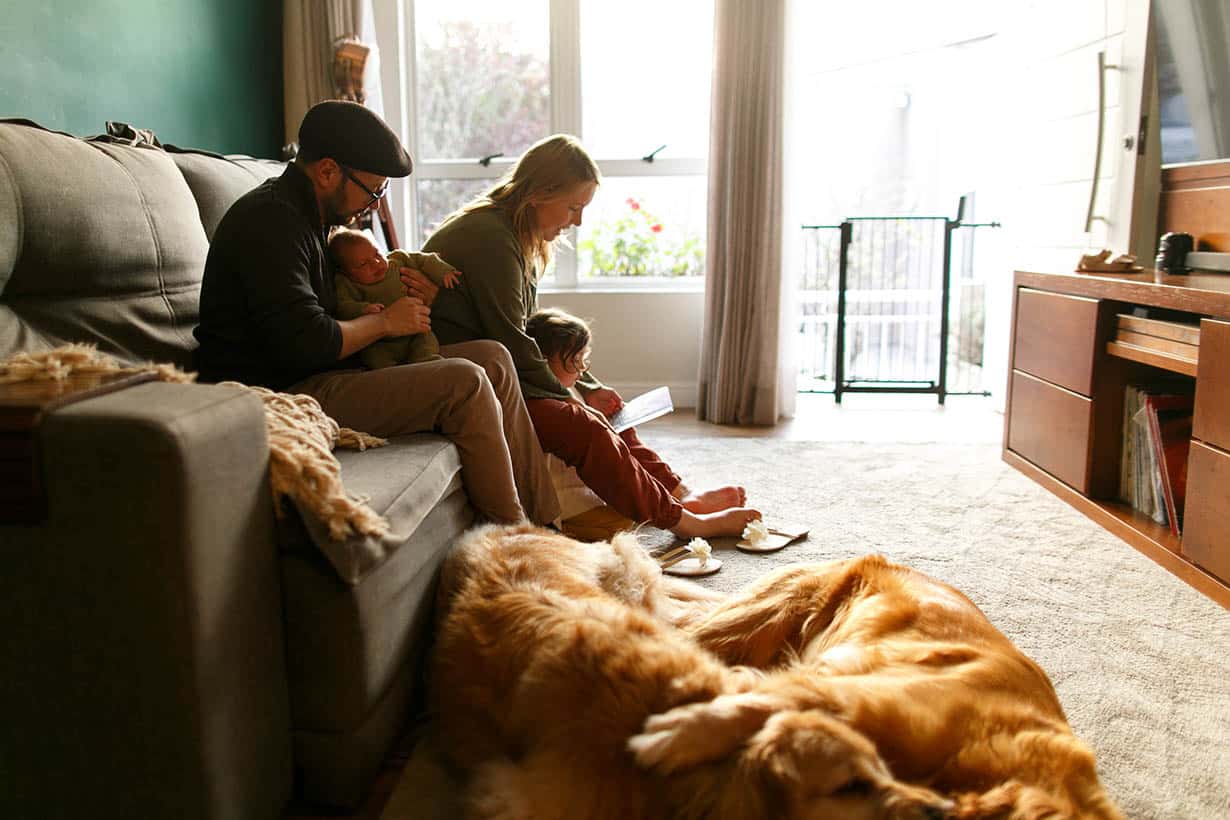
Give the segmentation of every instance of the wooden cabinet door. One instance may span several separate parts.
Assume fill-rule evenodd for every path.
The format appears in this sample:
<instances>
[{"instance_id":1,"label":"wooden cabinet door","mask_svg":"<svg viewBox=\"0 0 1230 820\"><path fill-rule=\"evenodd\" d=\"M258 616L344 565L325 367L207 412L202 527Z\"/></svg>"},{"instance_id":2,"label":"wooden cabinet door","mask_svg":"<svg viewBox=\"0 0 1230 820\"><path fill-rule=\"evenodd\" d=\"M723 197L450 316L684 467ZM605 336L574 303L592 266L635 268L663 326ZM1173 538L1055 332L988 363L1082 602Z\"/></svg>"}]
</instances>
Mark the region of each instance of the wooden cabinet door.
<instances>
[{"instance_id":1,"label":"wooden cabinet door","mask_svg":"<svg viewBox=\"0 0 1230 820\"><path fill-rule=\"evenodd\" d=\"M1207 319L1202 319L1201 328L1195 409L1193 423L1193 436L1223 449L1230 450L1230 322Z\"/></svg>"},{"instance_id":2,"label":"wooden cabinet door","mask_svg":"<svg viewBox=\"0 0 1230 820\"><path fill-rule=\"evenodd\" d=\"M1095 360L1098 300L1023 288L1019 288L1017 296L1013 368L1086 396L1092 396L1093 364Z\"/></svg>"},{"instance_id":3,"label":"wooden cabinet door","mask_svg":"<svg viewBox=\"0 0 1230 820\"><path fill-rule=\"evenodd\" d=\"M1090 399L1019 371L1013 371L1008 448L1084 494L1089 493L1089 460L1092 407Z\"/></svg>"},{"instance_id":4,"label":"wooden cabinet door","mask_svg":"<svg viewBox=\"0 0 1230 820\"><path fill-rule=\"evenodd\" d=\"M1189 453L1187 491L1182 538L1180 547L1181 555L1230 584L1230 455L1194 439Z\"/></svg>"}]
</instances>

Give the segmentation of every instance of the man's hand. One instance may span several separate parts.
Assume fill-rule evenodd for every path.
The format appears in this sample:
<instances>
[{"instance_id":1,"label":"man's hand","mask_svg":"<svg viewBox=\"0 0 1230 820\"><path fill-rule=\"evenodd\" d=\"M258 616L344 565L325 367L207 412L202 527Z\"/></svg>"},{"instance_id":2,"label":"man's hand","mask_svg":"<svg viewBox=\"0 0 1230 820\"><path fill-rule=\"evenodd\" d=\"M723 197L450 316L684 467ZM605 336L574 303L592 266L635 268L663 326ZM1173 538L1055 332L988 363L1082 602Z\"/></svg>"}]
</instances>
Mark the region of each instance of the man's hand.
<instances>
[{"instance_id":1,"label":"man's hand","mask_svg":"<svg viewBox=\"0 0 1230 820\"><path fill-rule=\"evenodd\" d=\"M617 392L608 388L602 388L583 394L586 402L608 418L620 410L625 403Z\"/></svg>"},{"instance_id":2,"label":"man's hand","mask_svg":"<svg viewBox=\"0 0 1230 820\"><path fill-rule=\"evenodd\" d=\"M382 312L385 307L380 303L367 303L364 308L363 313L368 314L374 314Z\"/></svg>"},{"instance_id":3,"label":"man's hand","mask_svg":"<svg viewBox=\"0 0 1230 820\"><path fill-rule=\"evenodd\" d=\"M443 275L443 285L447 288L451 289L455 287L461 276L461 272L455 269L447 272Z\"/></svg>"},{"instance_id":4,"label":"man's hand","mask_svg":"<svg viewBox=\"0 0 1230 820\"><path fill-rule=\"evenodd\" d=\"M416 298L425 306L430 306L438 296L439 288L429 278L416 269L401 266L399 276L408 296Z\"/></svg>"},{"instance_id":5,"label":"man's hand","mask_svg":"<svg viewBox=\"0 0 1230 820\"><path fill-rule=\"evenodd\" d=\"M386 331L384 335L392 337L411 335L429 331L431 327L430 318L430 309L419 298L408 296L397 299L382 312L380 317L384 319Z\"/></svg>"}]
</instances>

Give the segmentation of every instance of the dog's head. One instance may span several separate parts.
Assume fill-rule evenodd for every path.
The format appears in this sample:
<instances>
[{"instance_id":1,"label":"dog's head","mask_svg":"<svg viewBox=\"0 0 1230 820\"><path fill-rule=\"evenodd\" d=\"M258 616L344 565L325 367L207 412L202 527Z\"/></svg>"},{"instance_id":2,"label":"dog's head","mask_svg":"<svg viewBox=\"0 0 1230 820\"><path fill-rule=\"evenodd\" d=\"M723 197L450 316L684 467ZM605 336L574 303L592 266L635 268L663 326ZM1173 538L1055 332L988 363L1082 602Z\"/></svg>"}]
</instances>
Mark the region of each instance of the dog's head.
<instances>
[{"instance_id":1,"label":"dog's head","mask_svg":"<svg viewBox=\"0 0 1230 820\"><path fill-rule=\"evenodd\" d=\"M750 817L780 817L801 820L841 817L857 820L933 820L952 816L955 803L931 790L897 780L867 737L820 710L792 710L774 695L748 693L722 696L708 703L691 704L648 719L644 733L632 739L628 746L640 765L655 771L662 778L676 816L732 819Z\"/></svg>"},{"instance_id":2,"label":"dog's head","mask_svg":"<svg viewBox=\"0 0 1230 820\"><path fill-rule=\"evenodd\" d=\"M786 816L803 820L839 817L851 820L936 820L951 817L954 805L950 800L928 789L897 780L867 738L843 723L817 711L779 713L770 718L759 732L751 738L739 764L759 773L763 787L780 796Z\"/></svg>"}]
</instances>

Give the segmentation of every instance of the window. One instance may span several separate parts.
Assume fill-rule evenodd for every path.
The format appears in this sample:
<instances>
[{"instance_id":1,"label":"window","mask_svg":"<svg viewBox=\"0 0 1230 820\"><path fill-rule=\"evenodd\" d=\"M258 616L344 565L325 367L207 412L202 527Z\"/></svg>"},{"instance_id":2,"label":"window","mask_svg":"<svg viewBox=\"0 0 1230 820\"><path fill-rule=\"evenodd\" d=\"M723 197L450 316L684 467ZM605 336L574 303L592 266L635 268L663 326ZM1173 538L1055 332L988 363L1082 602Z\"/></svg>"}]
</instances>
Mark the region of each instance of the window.
<instances>
[{"instance_id":1,"label":"window","mask_svg":"<svg viewBox=\"0 0 1230 820\"><path fill-rule=\"evenodd\" d=\"M703 273L713 0L621 0L523 0L513 3L484 0L415 0L410 4L408 85L411 92L408 142L416 161L408 222L412 227L409 244L421 243L447 214L487 189L532 142L557 131L577 134L598 163L604 180L579 230L572 232L545 281L560 287L699 280Z\"/></svg>"}]
</instances>

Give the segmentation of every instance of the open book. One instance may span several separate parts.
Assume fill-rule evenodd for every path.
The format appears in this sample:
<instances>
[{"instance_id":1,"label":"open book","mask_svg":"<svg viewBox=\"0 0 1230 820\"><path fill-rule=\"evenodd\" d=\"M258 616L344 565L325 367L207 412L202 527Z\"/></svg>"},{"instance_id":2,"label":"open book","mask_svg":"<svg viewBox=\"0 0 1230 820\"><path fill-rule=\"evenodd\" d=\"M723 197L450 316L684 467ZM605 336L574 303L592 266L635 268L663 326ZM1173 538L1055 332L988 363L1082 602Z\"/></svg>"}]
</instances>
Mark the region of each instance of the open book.
<instances>
[{"instance_id":1,"label":"open book","mask_svg":"<svg viewBox=\"0 0 1230 820\"><path fill-rule=\"evenodd\" d=\"M625 402L622 408L609 419L611 426L617 433L659 417L674 410L668 386L661 386Z\"/></svg>"}]
</instances>

